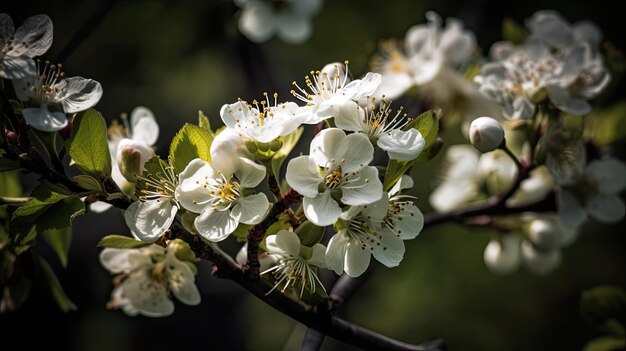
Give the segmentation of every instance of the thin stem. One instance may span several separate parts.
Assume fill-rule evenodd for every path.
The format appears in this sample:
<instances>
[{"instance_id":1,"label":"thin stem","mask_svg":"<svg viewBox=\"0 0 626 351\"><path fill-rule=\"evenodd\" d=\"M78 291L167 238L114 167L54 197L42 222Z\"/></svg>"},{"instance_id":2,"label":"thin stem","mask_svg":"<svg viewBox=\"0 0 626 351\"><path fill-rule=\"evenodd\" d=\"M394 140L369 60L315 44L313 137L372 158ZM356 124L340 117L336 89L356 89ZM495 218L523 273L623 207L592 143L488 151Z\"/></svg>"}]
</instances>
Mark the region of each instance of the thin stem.
<instances>
[{"instance_id":1,"label":"thin stem","mask_svg":"<svg viewBox=\"0 0 626 351\"><path fill-rule=\"evenodd\" d=\"M28 201L30 199L27 197L12 197L0 196L0 205L14 205L18 206L22 205Z\"/></svg>"},{"instance_id":2,"label":"thin stem","mask_svg":"<svg viewBox=\"0 0 626 351\"><path fill-rule=\"evenodd\" d=\"M521 171L524 167L517 157L506 145L506 143L504 139L503 142L501 146L500 145L500 149L504 151L514 162L519 171Z\"/></svg>"}]
</instances>

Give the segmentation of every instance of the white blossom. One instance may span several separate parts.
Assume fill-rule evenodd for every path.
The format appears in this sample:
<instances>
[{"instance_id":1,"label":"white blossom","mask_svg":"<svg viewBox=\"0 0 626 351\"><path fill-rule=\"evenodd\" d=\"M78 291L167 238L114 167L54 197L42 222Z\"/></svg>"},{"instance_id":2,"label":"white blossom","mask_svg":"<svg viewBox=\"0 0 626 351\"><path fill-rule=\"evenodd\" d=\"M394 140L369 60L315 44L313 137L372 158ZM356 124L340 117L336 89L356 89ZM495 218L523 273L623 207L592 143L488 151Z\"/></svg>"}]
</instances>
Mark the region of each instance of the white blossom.
<instances>
[{"instance_id":1,"label":"white blossom","mask_svg":"<svg viewBox=\"0 0 626 351\"><path fill-rule=\"evenodd\" d=\"M597 48L601 35L587 23L573 29L553 12L539 12L527 22L531 31L530 37L523 45L516 47L507 42L495 43L491 50L492 61L483 67L480 75L475 78L480 90L484 95L503 106L503 115L510 119L530 119L536 114L536 104L542 102L546 93L552 104L562 111L575 115L584 115L590 112L591 108L587 101L598 95L606 86L610 79L609 73Z\"/></svg>"},{"instance_id":2,"label":"white blossom","mask_svg":"<svg viewBox=\"0 0 626 351\"><path fill-rule=\"evenodd\" d=\"M385 42L381 47L381 51L373 60L372 64L373 70L382 74L382 81L375 95L376 97L385 96L392 99L398 97L413 86L423 87L434 92L436 96L447 95L452 91L464 92L469 86L461 75L456 72L457 68L468 61L476 50L476 41L473 33L463 28L463 23L456 18L447 18L446 26L442 28L442 19L434 12L430 11L425 15L429 23L412 26L407 32L404 41L404 50L394 41Z\"/></svg>"},{"instance_id":3,"label":"white blossom","mask_svg":"<svg viewBox=\"0 0 626 351\"><path fill-rule=\"evenodd\" d=\"M105 248L100 255L100 262L110 273L121 275L121 282L113 290L109 306L121 309L128 315L133 316L140 314L151 317L161 317L171 315L174 311L174 305L169 296L171 292L179 300L188 305L196 305L200 303L200 295L194 283L195 267L192 262L180 260L176 254L182 244L175 240L170 242L166 248L154 244L140 249L123 249Z\"/></svg>"},{"instance_id":4,"label":"white blossom","mask_svg":"<svg viewBox=\"0 0 626 351\"><path fill-rule=\"evenodd\" d=\"M312 17L319 13L323 4L323 0L292 0L280 2L278 8L273 1L251 0L234 0L235 4L242 8L241 14L238 23L239 30L250 40L259 43L265 42L275 35L286 43L297 44L305 42L312 34L313 30L312 21Z\"/></svg>"},{"instance_id":5,"label":"white blossom","mask_svg":"<svg viewBox=\"0 0 626 351\"><path fill-rule=\"evenodd\" d=\"M517 270L521 263L520 246L521 240L519 236L513 233L502 235L499 238L491 240L485 248L483 258L488 269L495 274L509 274Z\"/></svg>"},{"instance_id":6,"label":"white blossom","mask_svg":"<svg viewBox=\"0 0 626 351\"><path fill-rule=\"evenodd\" d=\"M40 56L44 54L51 46L53 39L53 24L48 16L42 14L29 17L16 31L12 19L5 13L0 13L0 77L7 79L24 79L28 77L37 75L37 69L33 57Z\"/></svg>"},{"instance_id":7,"label":"white blossom","mask_svg":"<svg viewBox=\"0 0 626 351\"><path fill-rule=\"evenodd\" d=\"M591 217L596 220L603 223L616 223L623 219L626 212L625 204L619 195L626 187L626 163L613 159L591 161L580 178L570 186L563 186L557 194L557 207L559 215L564 224L571 228L577 228L584 223L587 217Z\"/></svg>"},{"instance_id":8,"label":"white blossom","mask_svg":"<svg viewBox=\"0 0 626 351\"><path fill-rule=\"evenodd\" d=\"M81 77L74 77L66 78L61 65L50 64L47 60L43 65L37 60L37 74L13 80L15 92L19 100L35 105L35 107L25 107L22 112L26 122L34 128L42 131L51 132L60 130L66 126L68 121L65 113L74 113L86 110L97 104L103 93L100 83L94 80Z\"/></svg>"},{"instance_id":9,"label":"white blossom","mask_svg":"<svg viewBox=\"0 0 626 351\"><path fill-rule=\"evenodd\" d=\"M318 287L324 288L317 275L317 268L326 268L325 259L326 246L318 243L310 247L302 246L297 234L291 231L283 230L274 235L269 235L266 239L267 255L275 262L273 266L262 271L260 275L272 274L275 284L268 294L275 290L276 288L281 287L281 293L292 287L295 291L299 291L300 298L306 289L310 294L314 294Z\"/></svg>"},{"instance_id":10,"label":"white blossom","mask_svg":"<svg viewBox=\"0 0 626 351\"><path fill-rule=\"evenodd\" d=\"M378 171L375 167L367 165L372 161L374 149L369 140L364 134L358 133L347 135L341 130L336 128L329 128L321 131L311 142L309 155L297 157L289 161L286 173L286 179L289 185L303 196L303 206L306 217L313 223L320 226L333 224L342 213L340 203L348 205L365 205L378 200L382 195L382 184L378 177Z\"/></svg>"},{"instance_id":11,"label":"white blossom","mask_svg":"<svg viewBox=\"0 0 626 351\"><path fill-rule=\"evenodd\" d=\"M377 106L375 105L363 109L355 103L344 105L335 116L334 120L337 127L347 131L361 132L368 136L377 146L386 151L391 159L406 161L415 159L422 151L425 145L425 141L420 132L413 128L406 130L402 130L411 120L407 118L407 114L402 114L403 109L401 107L394 115L389 103L388 105L384 100Z\"/></svg>"},{"instance_id":12,"label":"white blossom","mask_svg":"<svg viewBox=\"0 0 626 351\"><path fill-rule=\"evenodd\" d=\"M381 80L380 74L368 72L363 78L350 81L348 76L347 60L344 65L339 63L334 63L328 64L320 71L315 72L311 71L310 76L305 76L305 87L300 87L294 80L293 85L297 88L290 92L298 99L306 103L306 106L301 107L299 113L303 119L302 123L311 124L316 124L326 119L336 116L346 105L353 106L355 102L364 101L369 99L377 88Z\"/></svg>"},{"instance_id":13,"label":"white blossom","mask_svg":"<svg viewBox=\"0 0 626 351\"><path fill-rule=\"evenodd\" d=\"M252 224L258 224L265 218L270 206L266 195L262 193L248 194L247 190L255 187L265 178L266 172L265 167L245 158L229 159L212 159L212 164L198 159L191 161L179 176L180 181L175 193L175 197L182 207L191 212L200 214L194 221L195 227L201 235L209 240L217 242L225 239L235 230L239 223Z\"/></svg>"},{"instance_id":14,"label":"white blossom","mask_svg":"<svg viewBox=\"0 0 626 351\"><path fill-rule=\"evenodd\" d=\"M232 104L225 104L222 108L220 112L221 117L224 124L236 132L245 139L250 139L261 142L267 143L281 136L288 135L297 129L301 123L300 115L296 116L299 108L294 102L277 103L277 94L274 94L274 102L272 103L265 92L265 100L259 102L255 100L250 104L241 100Z\"/></svg>"}]
</instances>

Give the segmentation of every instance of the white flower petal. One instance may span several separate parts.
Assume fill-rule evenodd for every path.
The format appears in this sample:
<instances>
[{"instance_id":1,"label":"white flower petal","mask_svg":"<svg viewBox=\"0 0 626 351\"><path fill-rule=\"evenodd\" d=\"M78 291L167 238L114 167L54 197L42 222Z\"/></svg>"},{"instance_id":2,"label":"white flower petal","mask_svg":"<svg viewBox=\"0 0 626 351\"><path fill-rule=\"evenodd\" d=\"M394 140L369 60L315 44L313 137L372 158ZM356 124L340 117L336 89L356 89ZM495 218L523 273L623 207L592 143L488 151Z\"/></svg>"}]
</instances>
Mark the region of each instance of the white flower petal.
<instances>
[{"instance_id":1,"label":"white flower petal","mask_svg":"<svg viewBox=\"0 0 626 351\"><path fill-rule=\"evenodd\" d=\"M226 159L230 157L234 158L238 157L238 153L240 148L244 146L243 140L238 133L233 130L229 128L224 128L220 133L216 135L211 145L210 152L212 159L216 159L221 158Z\"/></svg>"},{"instance_id":2,"label":"white flower petal","mask_svg":"<svg viewBox=\"0 0 626 351\"><path fill-rule=\"evenodd\" d=\"M590 162L586 170L586 174L597 186L599 191L604 194L617 194L626 188L626 164L616 159L608 159L604 160L599 160Z\"/></svg>"},{"instance_id":3,"label":"white flower petal","mask_svg":"<svg viewBox=\"0 0 626 351\"><path fill-rule=\"evenodd\" d=\"M37 73L36 65L33 59L27 56L4 56L0 61L0 77L2 78L15 80L20 79L24 79L36 75Z\"/></svg>"},{"instance_id":4,"label":"white flower petal","mask_svg":"<svg viewBox=\"0 0 626 351\"><path fill-rule=\"evenodd\" d=\"M91 203L89 206L90 211L96 213L102 213L107 211L112 208L114 206L110 204L102 201L98 201Z\"/></svg>"},{"instance_id":5,"label":"white flower petal","mask_svg":"<svg viewBox=\"0 0 626 351\"><path fill-rule=\"evenodd\" d=\"M209 206L210 194L204 187L206 180L214 178L215 173L211 165L200 159L193 159L179 175L180 182L175 192L175 199L181 204L183 208L195 213L201 213L205 207Z\"/></svg>"},{"instance_id":6,"label":"white flower petal","mask_svg":"<svg viewBox=\"0 0 626 351\"><path fill-rule=\"evenodd\" d=\"M174 296L180 301L188 305L197 305L200 303L201 299L199 292L194 282L194 274L190 268L184 263L175 259L170 261L168 267L168 280L169 286Z\"/></svg>"},{"instance_id":7,"label":"white flower petal","mask_svg":"<svg viewBox=\"0 0 626 351\"><path fill-rule=\"evenodd\" d=\"M278 37L285 42L293 44L299 44L305 42L311 35L313 31L311 20L308 16L300 16L289 11L283 11L276 16L276 32Z\"/></svg>"},{"instance_id":8,"label":"white flower petal","mask_svg":"<svg viewBox=\"0 0 626 351\"><path fill-rule=\"evenodd\" d=\"M337 127L346 131L357 131L364 132L368 126L364 122L365 114L364 110L354 102L349 104L345 104L339 109L334 117L334 122Z\"/></svg>"},{"instance_id":9,"label":"white flower petal","mask_svg":"<svg viewBox=\"0 0 626 351\"><path fill-rule=\"evenodd\" d=\"M15 31L14 25L12 20L10 16L8 14L4 13L0 13L0 39L4 39L3 43L7 43L8 39L12 37Z\"/></svg>"},{"instance_id":10,"label":"white flower petal","mask_svg":"<svg viewBox=\"0 0 626 351\"><path fill-rule=\"evenodd\" d=\"M500 236L499 240L491 240L485 248L484 255L483 257L485 264L490 271L495 274L509 274L516 270L521 265L520 244L521 240L519 236L514 233Z\"/></svg>"},{"instance_id":11,"label":"white flower petal","mask_svg":"<svg viewBox=\"0 0 626 351\"><path fill-rule=\"evenodd\" d=\"M118 167L122 175L130 182L136 182L136 176L144 173L144 166L147 161L155 155L154 150L149 146L141 142L129 139L123 139L118 143L118 147L116 157ZM129 162L124 155L127 151L132 153L139 152L139 159L131 158L130 160L138 163L126 164L124 162Z\"/></svg>"},{"instance_id":12,"label":"white flower petal","mask_svg":"<svg viewBox=\"0 0 626 351\"><path fill-rule=\"evenodd\" d=\"M130 119L132 134L132 139L151 146L155 144L159 135L159 127L152 112L145 107L139 106L132 111Z\"/></svg>"},{"instance_id":13,"label":"white flower petal","mask_svg":"<svg viewBox=\"0 0 626 351\"><path fill-rule=\"evenodd\" d=\"M425 140L422 136L420 132L412 128L407 131L403 131L398 129L394 129L388 133L384 134L378 139L377 144L380 148L388 152L390 159L405 161L413 160L419 156L424 148L425 144Z\"/></svg>"},{"instance_id":14,"label":"white flower petal","mask_svg":"<svg viewBox=\"0 0 626 351\"><path fill-rule=\"evenodd\" d=\"M346 177L347 181L340 186L342 193L341 201L345 204L350 205L367 205L380 199L382 195L382 184L378 177L378 171L376 167L371 166L367 166L362 168L358 175L350 177Z\"/></svg>"},{"instance_id":15,"label":"white flower petal","mask_svg":"<svg viewBox=\"0 0 626 351\"><path fill-rule=\"evenodd\" d=\"M446 22L446 27L441 35L439 45L440 49L445 53L445 57L447 61L454 65L461 64L472 54L476 47L476 40L474 34L471 32L463 29L463 22L453 18L448 18Z\"/></svg>"},{"instance_id":16,"label":"white flower petal","mask_svg":"<svg viewBox=\"0 0 626 351\"><path fill-rule=\"evenodd\" d=\"M588 114L591 110L591 106L584 100L573 97L570 92L565 89L555 85L549 85L547 89L550 99L555 106L564 112L579 116Z\"/></svg>"},{"instance_id":17,"label":"white flower petal","mask_svg":"<svg viewBox=\"0 0 626 351\"><path fill-rule=\"evenodd\" d=\"M258 164L253 161L246 158L240 157L239 170L235 172L235 174L239 181L241 187L246 188L254 188L265 178L266 174L266 170L265 166Z\"/></svg>"},{"instance_id":18,"label":"white flower petal","mask_svg":"<svg viewBox=\"0 0 626 351\"><path fill-rule=\"evenodd\" d=\"M286 172L286 181L292 188L305 197L313 197L317 196L320 183L322 183L324 179L320 174L314 160L308 156L299 156L289 161Z\"/></svg>"},{"instance_id":19,"label":"white flower petal","mask_svg":"<svg viewBox=\"0 0 626 351\"><path fill-rule=\"evenodd\" d=\"M125 214L125 220L135 237L140 240L146 242L155 242L170 227L174 220L178 210L177 206L173 205L171 201L167 200L153 200L144 202L135 202L129 206Z\"/></svg>"},{"instance_id":20,"label":"white flower petal","mask_svg":"<svg viewBox=\"0 0 626 351\"><path fill-rule=\"evenodd\" d=\"M363 247L359 241L353 240L349 240L346 247L346 252L344 260L344 269L347 275L354 278L360 276L368 269L371 258L371 254L370 250Z\"/></svg>"},{"instance_id":21,"label":"white flower petal","mask_svg":"<svg viewBox=\"0 0 626 351\"><path fill-rule=\"evenodd\" d=\"M62 104L63 108L66 113L74 113L86 110L97 104L103 93L103 89L99 82L91 79L87 79L80 77L72 77L65 80L66 83L65 88L60 91L55 97L56 100Z\"/></svg>"},{"instance_id":22,"label":"white flower petal","mask_svg":"<svg viewBox=\"0 0 626 351\"><path fill-rule=\"evenodd\" d=\"M118 288L126 299L126 302L130 304L132 308L137 310L141 314L151 317L161 317L171 315L174 311L174 304L169 298L166 286L162 283L152 278L150 271L141 270L132 274L126 279L121 284Z\"/></svg>"},{"instance_id":23,"label":"white flower petal","mask_svg":"<svg viewBox=\"0 0 626 351\"><path fill-rule=\"evenodd\" d=\"M587 209L593 218L602 223L608 223L606 224L616 223L622 220L626 213L626 208L623 200L615 195L610 195L598 194L586 200L587 202Z\"/></svg>"},{"instance_id":24,"label":"white flower petal","mask_svg":"<svg viewBox=\"0 0 626 351\"><path fill-rule=\"evenodd\" d=\"M572 229L577 228L584 223L587 217L586 211L577 198L568 191L562 190L557 193L557 208L559 216L565 226Z\"/></svg>"},{"instance_id":25,"label":"white flower petal","mask_svg":"<svg viewBox=\"0 0 626 351\"><path fill-rule=\"evenodd\" d=\"M429 198L429 202L433 208L440 212L446 212L454 209L474 199L478 194L478 190L476 184L470 179L465 180L450 178L436 188L431 194Z\"/></svg>"},{"instance_id":26,"label":"white flower petal","mask_svg":"<svg viewBox=\"0 0 626 351\"><path fill-rule=\"evenodd\" d=\"M338 219L341 214L341 209L337 203L332 197L330 191L321 193L314 197L303 197L303 203L304 211L307 218L313 223L319 226L325 226L333 224Z\"/></svg>"},{"instance_id":27,"label":"white flower petal","mask_svg":"<svg viewBox=\"0 0 626 351\"><path fill-rule=\"evenodd\" d=\"M344 142L346 135L341 129L335 128L329 128L321 131L317 134L311 142L309 157L313 159L318 166L323 167L327 167L329 164L339 162L344 156L348 148L348 144Z\"/></svg>"},{"instance_id":28,"label":"white flower petal","mask_svg":"<svg viewBox=\"0 0 626 351\"><path fill-rule=\"evenodd\" d=\"M341 275L344 271L344 262L346 254L346 250L349 242L349 236L346 230L342 230L333 236L330 240L327 247L325 256L326 266L328 269L333 270L336 274Z\"/></svg>"},{"instance_id":29,"label":"white flower petal","mask_svg":"<svg viewBox=\"0 0 626 351\"><path fill-rule=\"evenodd\" d=\"M231 216L230 211L215 211L209 207L202 212L194 221L195 226L199 234L210 241L217 242L224 240L237 228L238 222Z\"/></svg>"},{"instance_id":30,"label":"white flower petal","mask_svg":"<svg viewBox=\"0 0 626 351\"><path fill-rule=\"evenodd\" d=\"M381 232L380 245L372 245L373 249L372 253L375 259L387 267L395 267L399 265L403 258L405 248L403 240L392 233L388 232ZM367 249L362 251L368 251Z\"/></svg>"},{"instance_id":31,"label":"white flower petal","mask_svg":"<svg viewBox=\"0 0 626 351\"><path fill-rule=\"evenodd\" d=\"M275 20L275 15L273 10L269 4L261 1L248 1L242 11L238 24L239 30L250 40L257 43L261 43L270 39L274 33L276 27Z\"/></svg>"},{"instance_id":32,"label":"white flower petal","mask_svg":"<svg viewBox=\"0 0 626 351\"><path fill-rule=\"evenodd\" d=\"M300 257L300 246L301 244L297 234L291 231L284 230L280 230L276 235L271 235L266 238L266 246L270 254L277 254L281 255L285 257L291 256L292 257Z\"/></svg>"},{"instance_id":33,"label":"white flower petal","mask_svg":"<svg viewBox=\"0 0 626 351\"><path fill-rule=\"evenodd\" d=\"M254 225L260 223L265 217L270 207L269 202L265 194L259 192L258 194L241 197L232 209L231 212L231 216L237 221L246 224Z\"/></svg>"},{"instance_id":34,"label":"white flower petal","mask_svg":"<svg viewBox=\"0 0 626 351\"><path fill-rule=\"evenodd\" d=\"M42 105L38 108L25 108L22 112L25 120L30 126L38 130L48 132L54 132L63 129L67 125L68 121L65 114L61 112L53 112L49 111L47 105Z\"/></svg>"},{"instance_id":35,"label":"white flower petal","mask_svg":"<svg viewBox=\"0 0 626 351\"><path fill-rule=\"evenodd\" d=\"M399 214L392 219L395 230L402 240L406 240L413 239L422 231L424 224L424 217L422 213L416 205L411 204L409 205L404 205L403 210L399 212ZM397 217L403 219L394 219Z\"/></svg>"},{"instance_id":36,"label":"white flower petal","mask_svg":"<svg viewBox=\"0 0 626 351\"><path fill-rule=\"evenodd\" d=\"M107 269L111 273L116 274L130 271L134 267L130 265L128 258L129 254L133 252L133 250L127 249L105 248L100 254L100 261L103 267Z\"/></svg>"},{"instance_id":37,"label":"white flower petal","mask_svg":"<svg viewBox=\"0 0 626 351\"><path fill-rule=\"evenodd\" d=\"M313 245L312 250L311 258L306 261L310 264L321 268L326 268L326 257L325 259L326 248L324 245L317 243Z\"/></svg>"},{"instance_id":38,"label":"white flower petal","mask_svg":"<svg viewBox=\"0 0 626 351\"><path fill-rule=\"evenodd\" d=\"M561 263L561 255L560 250L540 251L534 248L532 244L528 241L523 241L521 247L521 252L525 268L529 270L532 273L538 275L544 275L555 269Z\"/></svg>"},{"instance_id":39,"label":"white flower petal","mask_svg":"<svg viewBox=\"0 0 626 351\"><path fill-rule=\"evenodd\" d=\"M51 45L53 40L53 26L52 22L48 16L43 14L31 16L17 29L13 37L13 49L8 54L12 56L18 56L25 55L32 58L33 57L40 56L47 52Z\"/></svg>"},{"instance_id":40,"label":"white flower petal","mask_svg":"<svg viewBox=\"0 0 626 351\"><path fill-rule=\"evenodd\" d=\"M345 146L341 146L340 149L345 149L346 150L342 158L338 158L334 161L341 162L342 170L344 174L358 171L369 164L373 160L374 148L366 135L361 133L353 133L345 137L342 142Z\"/></svg>"},{"instance_id":41,"label":"white flower petal","mask_svg":"<svg viewBox=\"0 0 626 351\"><path fill-rule=\"evenodd\" d=\"M409 189L413 187L414 183L413 179L408 175L407 174L403 174L390 190L389 193L390 196L393 196L397 194L402 190Z\"/></svg>"},{"instance_id":42,"label":"white flower petal","mask_svg":"<svg viewBox=\"0 0 626 351\"><path fill-rule=\"evenodd\" d=\"M36 72L33 74L21 79L13 79L12 83L15 93L17 97L20 101L27 101L32 98L36 98L36 94L33 93L33 89L38 83Z\"/></svg>"},{"instance_id":43,"label":"white flower petal","mask_svg":"<svg viewBox=\"0 0 626 351\"><path fill-rule=\"evenodd\" d=\"M400 96L409 89L411 88L414 83L413 78L406 72L383 72L381 82L376 91L372 95L377 99L381 99L384 94L385 99L394 99Z\"/></svg>"}]
</instances>

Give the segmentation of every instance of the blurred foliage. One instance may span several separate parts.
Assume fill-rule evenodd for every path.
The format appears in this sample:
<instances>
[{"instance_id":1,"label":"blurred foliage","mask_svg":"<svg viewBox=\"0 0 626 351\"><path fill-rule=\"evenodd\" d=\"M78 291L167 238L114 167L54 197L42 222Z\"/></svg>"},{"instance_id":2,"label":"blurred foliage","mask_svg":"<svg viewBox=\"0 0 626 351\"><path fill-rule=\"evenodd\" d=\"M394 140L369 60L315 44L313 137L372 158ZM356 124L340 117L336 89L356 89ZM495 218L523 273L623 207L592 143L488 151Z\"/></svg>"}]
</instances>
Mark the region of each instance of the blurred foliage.
<instances>
[{"instance_id":1,"label":"blurred foliage","mask_svg":"<svg viewBox=\"0 0 626 351\"><path fill-rule=\"evenodd\" d=\"M101 81L105 92L97 108L109 121L141 104L153 110L162 129L157 151L164 156L171 140L184 122L196 123L199 109L205 112L212 126L220 127L219 110L224 103L257 98L265 91L277 91L284 100L290 97L291 82L329 62L349 59L352 72L357 77L368 70L368 62L380 38L402 38L409 26L425 22L424 13L431 8L443 15L461 18L475 31L483 52L504 33L520 34L515 26L540 8L555 8L572 21L587 19L599 24L617 57L626 46L622 33L623 13L613 1L569 2L565 0L501 2L493 0L443 1L326 1L322 13L314 19L314 35L303 45L289 45L275 39L260 46L251 44L236 31L237 8L229 0L189 1L119 0L84 43L63 63L69 76L80 75ZM580 349L598 335L578 314L580 291L602 284L626 286L623 226L602 227L589 223L583 236L563 253L563 264L547 277L535 277L522 272L503 277L491 275L483 265L482 254L491 233L450 225L425 230L417 239L407 243L407 253L401 267L390 269L378 266L368 282L340 312L350 320L404 341L415 342L441 337L447 340L451 350L563 350ZM44 291L34 290L31 300L18 312L0 316L2 335L15 335L24 332L38 336L22 339L23 346L59 347L70 350L190 349L195 348L264 350L298 349L305 329L229 282L213 279L208 262L199 266L198 284L204 302L195 308L177 304L174 316L164 319L130 318L117 311L106 311L105 304L112 288L108 274L98 264L96 243L106 234L127 231L118 210L114 210L98 216L86 215L76 221L66 271L53 260L48 260L78 310L66 315L58 311ZM2 8L18 23L34 13L47 13L55 25L55 42L47 57L52 60L102 1L60 1L13 1ZM412 173L420 208L426 213L431 210L426 200L438 176L436 168L446 150L429 162L415 167ZM605 113L599 130L611 140L624 134L623 103ZM0 192L5 196L21 196L15 175L0 172ZM623 98L623 81L616 80L612 94L601 99L610 104ZM447 130L443 135L446 146L465 141L459 131ZM44 257L54 257L62 243L35 247ZM327 338L323 350L346 350L343 344ZM223 244L233 255L238 248L233 239ZM300 143L293 154L309 147Z\"/></svg>"}]
</instances>

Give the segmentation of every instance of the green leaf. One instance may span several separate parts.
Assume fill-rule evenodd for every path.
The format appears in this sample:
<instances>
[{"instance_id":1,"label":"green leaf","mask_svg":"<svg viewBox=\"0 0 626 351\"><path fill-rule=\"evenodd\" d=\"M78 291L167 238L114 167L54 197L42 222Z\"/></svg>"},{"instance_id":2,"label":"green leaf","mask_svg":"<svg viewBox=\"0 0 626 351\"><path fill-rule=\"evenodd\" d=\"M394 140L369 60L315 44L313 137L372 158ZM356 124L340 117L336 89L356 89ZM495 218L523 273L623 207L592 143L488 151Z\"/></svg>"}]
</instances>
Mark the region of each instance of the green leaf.
<instances>
[{"instance_id":1,"label":"green leaf","mask_svg":"<svg viewBox=\"0 0 626 351\"><path fill-rule=\"evenodd\" d=\"M599 337L592 340L584 346L583 351L615 351L624 350L626 347L626 340L623 335L619 336L612 335L610 336Z\"/></svg>"},{"instance_id":2,"label":"green leaf","mask_svg":"<svg viewBox=\"0 0 626 351\"><path fill-rule=\"evenodd\" d=\"M614 322L622 323L621 330L622 334L626 323L626 293L622 288L611 286L601 286L584 291L581 298L580 313L587 322L610 332L620 332L614 327L620 328Z\"/></svg>"},{"instance_id":3,"label":"green leaf","mask_svg":"<svg viewBox=\"0 0 626 351\"><path fill-rule=\"evenodd\" d=\"M282 146L274 155L271 161L272 170L277 180L279 179L281 167L285 160L297 144L303 133L304 128L300 127L290 134L281 138L282 140Z\"/></svg>"},{"instance_id":4,"label":"green leaf","mask_svg":"<svg viewBox=\"0 0 626 351\"><path fill-rule=\"evenodd\" d=\"M14 211L10 225L13 250L18 254L24 252L34 240L37 235L49 230L54 230L63 229L71 226L72 220L78 215L85 212L84 204L78 197L62 194L54 191L44 185L39 184L31 193L31 199L25 204Z\"/></svg>"},{"instance_id":5,"label":"green leaf","mask_svg":"<svg viewBox=\"0 0 626 351\"><path fill-rule=\"evenodd\" d=\"M0 157L0 172L4 172L17 170L21 169L21 167L18 161L9 159L2 157Z\"/></svg>"},{"instance_id":6,"label":"green leaf","mask_svg":"<svg viewBox=\"0 0 626 351\"><path fill-rule=\"evenodd\" d=\"M295 232L298 236L300 238L301 244L306 246L311 247L317 243L321 242L326 228L314 225L311 221L306 220L296 228Z\"/></svg>"},{"instance_id":7,"label":"green leaf","mask_svg":"<svg viewBox=\"0 0 626 351\"><path fill-rule=\"evenodd\" d=\"M151 243L142 242L126 236L118 235L108 235L101 239L97 246L102 247L109 248L128 249L139 248L151 245Z\"/></svg>"},{"instance_id":8,"label":"green leaf","mask_svg":"<svg viewBox=\"0 0 626 351\"><path fill-rule=\"evenodd\" d=\"M424 112L415 118L402 129L406 131L413 128L419 131L425 140L425 144L424 151L428 150L432 146L436 139L438 134L439 128L439 120L441 116L441 111L428 110Z\"/></svg>"},{"instance_id":9,"label":"green leaf","mask_svg":"<svg viewBox=\"0 0 626 351\"><path fill-rule=\"evenodd\" d=\"M204 115L203 111L199 110L198 113L198 118L199 120L198 125L209 132L214 139L215 135L215 134L211 128L210 122L209 118L205 115Z\"/></svg>"},{"instance_id":10,"label":"green leaf","mask_svg":"<svg viewBox=\"0 0 626 351\"><path fill-rule=\"evenodd\" d=\"M237 242L247 242L247 238L248 230L250 227L250 225L240 223L235 230L232 235L236 238Z\"/></svg>"},{"instance_id":11,"label":"green leaf","mask_svg":"<svg viewBox=\"0 0 626 351\"><path fill-rule=\"evenodd\" d=\"M520 25L511 18L508 17L503 20L502 27L502 37L506 40L511 42L516 45L520 45L520 44L524 43L529 33Z\"/></svg>"},{"instance_id":12,"label":"green leaf","mask_svg":"<svg viewBox=\"0 0 626 351\"><path fill-rule=\"evenodd\" d=\"M67 296L64 291L56 275L52 269L46 261L41 257L37 255L34 255L36 263L37 262L44 279L43 279L57 304L60 309L64 312L68 312L72 310L76 310L77 308Z\"/></svg>"},{"instance_id":13,"label":"green leaf","mask_svg":"<svg viewBox=\"0 0 626 351\"><path fill-rule=\"evenodd\" d=\"M81 171L94 177L98 180L102 174L111 175L111 158L107 141L107 128L106 123L101 114L93 109L89 109L76 115L73 120L72 132L70 139L66 141L66 145L69 155Z\"/></svg>"},{"instance_id":14,"label":"green leaf","mask_svg":"<svg viewBox=\"0 0 626 351\"><path fill-rule=\"evenodd\" d=\"M76 182L80 187L84 189L89 190L96 192L102 192L102 186L100 182L95 178L91 176L87 175L78 175L73 177L74 182Z\"/></svg>"},{"instance_id":15,"label":"green leaf","mask_svg":"<svg viewBox=\"0 0 626 351\"><path fill-rule=\"evenodd\" d=\"M65 228L61 229L55 229L47 230L41 233L42 238L51 246L57 255L63 267L67 267L68 254L71 242L71 235L72 233L71 228Z\"/></svg>"},{"instance_id":16,"label":"green leaf","mask_svg":"<svg viewBox=\"0 0 626 351\"><path fill-rule=\"evenodd\" d=\"M171 162L174 169L177 174L183 171L189 162L196 158L199 158L207 162L211 162L210 149L213 138L212 134L207 130L195 125L189 124L185 124L181 130L176 135L171 142L169 155L172 161Z\"/></svg>"}]
</instances>

